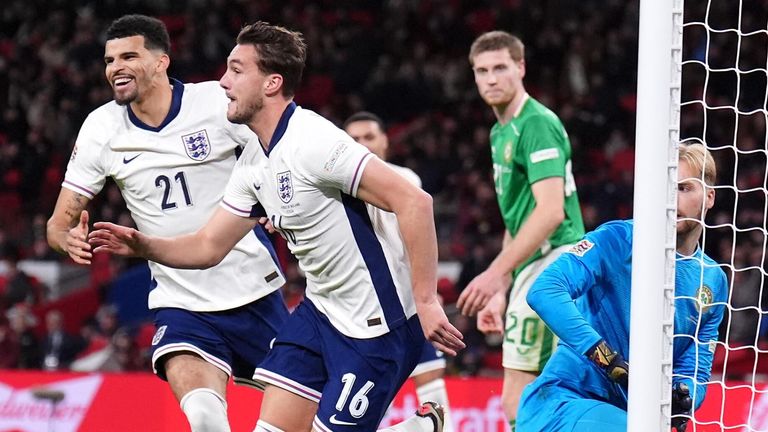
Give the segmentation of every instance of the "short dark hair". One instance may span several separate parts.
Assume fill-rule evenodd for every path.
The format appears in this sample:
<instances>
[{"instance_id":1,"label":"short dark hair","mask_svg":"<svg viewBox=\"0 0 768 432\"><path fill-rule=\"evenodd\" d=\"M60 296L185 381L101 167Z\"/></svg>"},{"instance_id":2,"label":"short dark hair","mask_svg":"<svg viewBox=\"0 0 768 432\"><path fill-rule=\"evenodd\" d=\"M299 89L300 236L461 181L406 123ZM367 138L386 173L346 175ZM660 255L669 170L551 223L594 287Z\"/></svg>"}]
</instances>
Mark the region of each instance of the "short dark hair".
<instances>
[{"instance_id":1,"label":"short dark hair","mask_svg":"<svg viewBox=\"0 0 768 432\"><path fill-rule=\"evenodd\" d=\"M258 21L244 27L238 35L236 41L238 45L253 45L258 53L257 65L261 71L268 74L273 73L281 75L283 79L282 93L286 96L293 96L301 80L306 58L306 44L301 33L292 31L280 26L272 25L263 21Z\"/></svg>"},{"instance_id":2,"label":"short dark hair","mask_svg":"<svg viewBox=\"0 0 768 432\"><path fill-rule=\"evenodd\" d=\"M508 50L512 59L518 62L525 59L525 48L523 42L516 36L504 31L497 30L484 33L474 40L470 48L469 57L470 64L474 66L474 58L479 54L488 51L494 51L504 49Z\"/></svg>"},{"instance_id":3,"label":"short dark hair","mask_svg":"<svg viewBox=\"0 0 768 432\"><path fill-rule=\"evenodd\" d=\"M112 23L106 32L106 40L119 39L134 36L144 36L144 47L151 50L161 50L167 54L170 52L170 39L165 24L157 18L136 14L132 14L123 16Z\"/></svg>"},{"instance_id":4,"label":"short dark hair","mask_svg":"<svg viewBox=\"0 0 768 432\"><path fill-rule=\"evenodd\" d=\"M385 131L385 126L383 121L380 117L373 113L366 111L360 111L347 118L344 122L342 128L346 129L349 124L359 121L372 121L378 124L381 131Z\"/></svg>"}]
</instances>

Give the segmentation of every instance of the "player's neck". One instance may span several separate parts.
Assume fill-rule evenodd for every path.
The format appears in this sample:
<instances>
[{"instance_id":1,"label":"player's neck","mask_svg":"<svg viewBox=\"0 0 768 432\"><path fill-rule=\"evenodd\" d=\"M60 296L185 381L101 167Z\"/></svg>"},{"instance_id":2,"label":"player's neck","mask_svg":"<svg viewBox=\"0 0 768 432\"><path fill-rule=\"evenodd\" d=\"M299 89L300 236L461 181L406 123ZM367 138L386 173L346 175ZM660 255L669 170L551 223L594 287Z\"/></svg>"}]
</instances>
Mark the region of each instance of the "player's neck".
<instances>
[{"instance_id":1,"label":"player's neck","mask_svg":"<svg viewBox=\"0 0 768 432\"><path fill-rule=\"evenodd\" d=\"M677 237L677 252L684 256L692 256L698 248L698 241L702 233L702 226L697 226L697 227L688 232L684 234L679 234Z\"/></svg>"},{"instance_id":2,"label":"player's neck","mask_svg":"<svg viewBox=\"0 0 768 432\"><path fill-rule=\"evenodd\" d=\"M150 126L157 127L163 123L170 110L172 101L173 91L166 78L164 82L161 80L156 80L151 88L144 93L144 97L138 98L130 104L131 109L138 119Z\"/></svg>"},{"instance_id":3,"label":"player's neck","mask_svg":"<svg viewBox=\"0 0 768 432\"><path fill-rule=\"evenodd\" d=\"M257 135L262 146L265 150L269 150L270 143L280 120L287 107L292 101L292 99L281 99L277 101L266 102L264 106L248 125L253 132Z\"/></svg>"},{"instance_id":4,"label":"player's neck","mask_svg":"<svg viewBox=\"0 0 768 432\"><path fill-rule=\"evenodd\" d=\"M493 109L499 124L505 125L520 114L523 105L527 99L528 95L524 88L521 87L515 94L515 95L509 103L502 105L494 106Z\"/></svg>"}]
</instances>

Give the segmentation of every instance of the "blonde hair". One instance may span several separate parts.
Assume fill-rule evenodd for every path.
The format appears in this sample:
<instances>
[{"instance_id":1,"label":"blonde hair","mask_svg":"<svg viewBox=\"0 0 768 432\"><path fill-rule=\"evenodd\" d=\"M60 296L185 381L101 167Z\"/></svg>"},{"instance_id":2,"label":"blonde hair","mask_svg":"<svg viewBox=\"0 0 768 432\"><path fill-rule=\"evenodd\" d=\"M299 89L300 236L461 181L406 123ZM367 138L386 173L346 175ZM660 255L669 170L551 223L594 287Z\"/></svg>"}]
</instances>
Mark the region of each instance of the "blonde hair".
<instances>
[{"instance_id":1,"label":"blonde hair","mask_svg":"<svg viewBox=\"0 0 768 432\"><path fill-rule=\"evenodd\" d=\"M712 186L715 184L717 175L715 162L713 157L709 150L700 142L692 140L687 140L680 143L679 148L679 161L686 161L690 167L697 172L697 177L701 178L703 173L704 183L708 186Z\"/></svg>"},{"instance_id":2,"label":"blonde hair","mask_svg":"<svg viewBox=\"0 0 768 432\"><path fill-rule=\"evenodd\" d=\"M507 32L498 30L484 33L474 40L471 46L469 54L469 63L474 66L474 58L479 54L488 51L494 51L502 49L507 49L512 59L518 62L524 59L525 49L523 42L517 37Z\"/></svg>"}]
</instances>

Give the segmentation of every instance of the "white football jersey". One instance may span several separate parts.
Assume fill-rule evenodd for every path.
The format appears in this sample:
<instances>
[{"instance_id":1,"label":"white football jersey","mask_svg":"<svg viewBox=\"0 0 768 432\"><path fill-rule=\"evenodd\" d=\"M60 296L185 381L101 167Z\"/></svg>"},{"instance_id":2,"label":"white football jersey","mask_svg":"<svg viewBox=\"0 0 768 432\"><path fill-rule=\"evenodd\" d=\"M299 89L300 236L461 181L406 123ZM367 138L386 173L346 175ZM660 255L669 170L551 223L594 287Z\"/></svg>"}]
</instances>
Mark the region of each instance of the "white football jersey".
<instances>
[{"instance_id":1,"label":"white football jersey","mask_svg":"<svg viewBox=\"0 0 768 432\"><path fill-rule=\"evenodd\" d=\"M108 176L114 179L139 230L150 235L171 237L196 231L206 223L217 207L242 146L255 136L246 126L232 124L226 118L227 97L216 81L187 85L173 80L173 99L171 108L163 124L155 128L142 123L128 107L110 102L93 111L82 125L62 186L92 199L102 189ZM259 229L245 236L218 266L205 270L175 269L149 261L152 277L152 288L149 295L149 308L176 307L194 311L214 311L231 309L254 301L272 292L285 282L272 254L272 248L266 235Z\"/></svg>"},{"instance_id":2,"label":"white football jersey","mask_svg":"<svg viewBox=\"0 0 768 432\"><path fill-rule=\"evenodd\" d=\"M409 263L405 255L397 225L373 223L365 202L355 197L363 171L374 155L330 122L311 111L302 109L291 103L283 115L266 152L255 137L236 165L221 206L238 216L249 217L252 207L259 204L285 238L307 279L306 295L342 334L355 338L370 338L379 336L400 325L416 313L411 284Z\"/></svg>"}]
</instances>

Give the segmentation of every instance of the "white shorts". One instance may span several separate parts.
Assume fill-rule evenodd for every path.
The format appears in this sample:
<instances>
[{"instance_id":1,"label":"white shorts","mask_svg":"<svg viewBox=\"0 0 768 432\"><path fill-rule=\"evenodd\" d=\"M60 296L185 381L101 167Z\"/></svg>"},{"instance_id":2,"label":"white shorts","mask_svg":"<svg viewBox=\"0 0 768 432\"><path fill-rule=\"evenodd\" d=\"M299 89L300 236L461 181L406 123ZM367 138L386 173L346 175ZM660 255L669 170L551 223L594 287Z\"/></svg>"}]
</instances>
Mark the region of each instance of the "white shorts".
<instances>
[{"instance_id":1,"label":"white shorts","mask_svg":"<svg viewBox=\"0 0 768 432\"><path fill-rule=\"evenodd\" d=\"M541 273L562 254L570 249L574 245L570 244L557 247L537 260L530 263L522 270L514 280L510 294L505 317L505 329L502 347L503 351L502 367L522 371L540 372L554 351L557 344L557 338L531 308L526 301L526 297L530 288Z\"/></svg>"}]
</instances>

